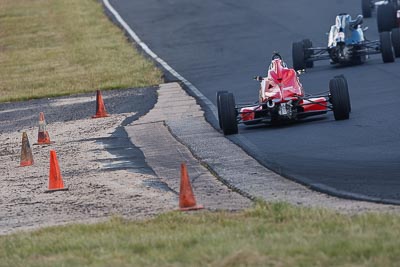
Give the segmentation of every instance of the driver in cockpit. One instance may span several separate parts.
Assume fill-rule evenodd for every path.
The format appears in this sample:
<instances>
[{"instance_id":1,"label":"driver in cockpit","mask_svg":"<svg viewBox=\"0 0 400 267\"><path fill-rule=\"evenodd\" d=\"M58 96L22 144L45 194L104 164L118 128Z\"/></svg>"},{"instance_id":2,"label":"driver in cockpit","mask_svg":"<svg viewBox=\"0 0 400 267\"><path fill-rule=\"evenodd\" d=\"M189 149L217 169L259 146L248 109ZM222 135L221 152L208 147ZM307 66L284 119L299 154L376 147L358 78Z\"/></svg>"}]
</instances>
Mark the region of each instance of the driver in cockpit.
<instances>
[{"instance_id":1,"label":"driver in cockpit","mask_svg":"<svg viewBox=\"0 0 400 267\"><path fill-rule=\"evenodd\" d=\"M287 64L284 62L282 57L278 52L274 52L272 56L270 65L269 66L268 71L273 70L274 68L275 61L273 60L279 59L280 61L280 63L283 68L287 68ZM262 76L255 76L254 79L261 82L263 78ZM268 77L268 72L267 75Z\"/></svg>"},{"instance_id":2,"label":"driver in cockpit","mask_svg":"<svg viewBox=\"0 0 400 267\"><path fill-rule=\"evenodd\" d=\"M345 13L340 13L342 14L337 15L335 20L335 24L331 26L331 29L329 33L328 46L329 47L337 46L336 45L336 37L339 35L337 34L343 32L343 37L341 38L344 38L344 34L350 30L354 30L358 28L363 22L363 16L359 15L353 20L349 14Z\"/></svg>"},{"instance_id":3,"label":"driver in cockpit","mask_svg":"<svg viewBox=\"0 0 400 267\"><path fill-rule=\"evenodd\" d=\"M355 20L352 20L352 16L346 13L342 13L337 16L336 17L336 21L335 26L339 28L342 27L344 27L344 25L349 24L350 27L354 29L358 28L357 27L363 23L363 17L362 15L358 15Z\"/></svg>"},{"instance_id":4,"label":"driver in cockpit","mask_svg":"<svg viewBox=\"0 0 400 267\"><path fill-rule=\"evenodd\" d=\"M274 52L272 56L271 60L272 61L276 59L277 59L281 60L282 67L287 68L287 66L285 62L284 62L282 57L278 52ZM272 64L273 66L273 63L271 62L270 67L270 69Z\"/></svg>"}]
</instances>

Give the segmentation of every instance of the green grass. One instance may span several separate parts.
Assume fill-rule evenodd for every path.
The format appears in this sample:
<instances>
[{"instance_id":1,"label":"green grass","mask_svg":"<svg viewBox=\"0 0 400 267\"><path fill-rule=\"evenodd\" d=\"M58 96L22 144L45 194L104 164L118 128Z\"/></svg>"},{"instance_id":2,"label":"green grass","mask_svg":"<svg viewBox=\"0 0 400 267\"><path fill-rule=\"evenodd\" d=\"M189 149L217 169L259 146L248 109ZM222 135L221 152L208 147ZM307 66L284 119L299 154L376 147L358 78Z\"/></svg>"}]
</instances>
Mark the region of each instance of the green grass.
<instances>
[{"instance_id":1,"label":"green grass","mask_svg":"<svg viewBox=\"0 0 400 267\"><path fill-rule=\"evenodd\" d=\"M137 52L127 40L122 31L110 22L104 13L101 4L95 0L0 0L0 101L20 100L93 91L97 89L140 87L159 84L162 80L162 74L152 63Z\"/></svg>"},{"instance_id":2,"label":"green grass","mask_svg":"<svg viewBox=\"0 0 400 267\"><path fill-rule=\"evenodd\" d=\"M151 220L138 222L127 221L120 218L114 218L105 223L93 225L75 225L47 228L34 232L20 233L0 237L0 266L398 266L400 261L400 217L396 215L382 214L367 214L350 216L337 214L329 211L294 207L284 203L270 204L258 203L254 208L238 213L212 212L188 213L170 212Z\"/></svg>"}]
</instances>

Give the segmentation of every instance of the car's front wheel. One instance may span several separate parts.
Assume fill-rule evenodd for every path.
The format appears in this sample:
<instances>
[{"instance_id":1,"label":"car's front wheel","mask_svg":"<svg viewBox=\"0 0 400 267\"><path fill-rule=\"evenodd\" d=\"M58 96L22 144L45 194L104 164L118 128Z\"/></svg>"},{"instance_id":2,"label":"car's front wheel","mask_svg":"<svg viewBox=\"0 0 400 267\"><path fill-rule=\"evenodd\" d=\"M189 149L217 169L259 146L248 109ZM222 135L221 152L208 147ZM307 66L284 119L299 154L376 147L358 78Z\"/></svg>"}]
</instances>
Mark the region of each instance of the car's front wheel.
<instances>
[{"instance_id":1,"label":"car's front wheel","mask_svg":"<svg viewBox=\"0 0 400 267\"><path fill-rule=\"evenodd\" d=\"M235 100L234 97L232 93L224 92L220 94L219 95L219 100L217 104L219 105L218 109L219 113L218 116L220 118L220 122L221 128L224 134L225 135L238 134L237 115L235 104Z\"/></svg>"},{"instance_id":2,"label":"car's front wheel","mask_svg":"<svg viewBox=\"0 0 400 267\"><path fill-rule=\"evenodd\" d=\"M221 112L221 100L220 96L225 93L229 93L226 91L218 91L217 94L217 102L218 116L218 120L220 129L222 129L222 125Z\"/></svg>"},{"instance_id":3,"label":"car's front wheel","mask_svg":"<svg viewBox=\"0 0 400 267\"><path fill-rule=\"evenodd\" d=\"M380 45L382 58L384 63L387 63L394 62L395 58L391 38L391 32L381 32L380 35Z\"/></svg>"},{"instance_id":4,"label":"car's front wheel","mask_svg":"<svg viewBox=\"0 0 400 267\"><path fill-rule=\"evenodd\" d=\"M377 21L378 31L381 32L390 32L392 28L393 28L397 27L397 23L396 10L393 4L389 3L390 4L379 5L377 11Z\"/></svg>"},{"instance_id":5,"label":"car's front wheel","mask_svg":"<svg viewBox=\"0 0 400 267\"><path fill-rule=\"evenodd\" d=\"M351 106L350 97L348 89L348 84L347 80L344 75L339 75L334 77L339 80L337 81L342 84L340 86L344 87L345 89L343 90L347 91L347 101L348 99L349 112L351 112Z\"/></svg>"},{"instance_id":6,"label":"car's front wheel","mask_svg":"<svg viewBox=\"0 0 400 267\"><path fill-rule=\"evenodd\" d=\"M347 86L346 86L341 78L337 77L334 77L336 78L330 80L329 86L330 94L330 102L332 103L332 107L335 119L336 120L344 120L349 119L350 109L351 109L350 104L350 99Z\"/></svg>"}]
</instances>

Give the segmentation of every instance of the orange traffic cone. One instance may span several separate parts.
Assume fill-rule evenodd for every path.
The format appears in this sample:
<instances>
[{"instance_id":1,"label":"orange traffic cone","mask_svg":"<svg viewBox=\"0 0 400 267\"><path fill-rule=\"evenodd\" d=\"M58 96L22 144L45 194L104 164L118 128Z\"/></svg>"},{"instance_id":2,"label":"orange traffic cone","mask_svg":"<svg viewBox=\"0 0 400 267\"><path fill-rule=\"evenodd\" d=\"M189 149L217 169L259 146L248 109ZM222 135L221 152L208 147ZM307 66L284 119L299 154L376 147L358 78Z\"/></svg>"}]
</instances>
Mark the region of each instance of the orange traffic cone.
<instances>
[{"instance_id":1,"label":"orange traffic cone","mask_svg":"<svg viewBox=\"0 0 400 267\"><path fill-rule=\"evenodd\" d=\"M179 206L181 211L185 211L202 209L205 207L201 205L197 205L196 202L192 189L190 181L187 170L186 164L182 162L181 167L181 182L180 187Z\"/></svg>"},{"instance_id":2,"label":"orange traffic cone","mask_svg":"<svg viewBox=\"0 0 400 267\"><path fill-rule=\"evenodd\" d=\"M96 103L96 114L91 118L98 118L107 117L109 116L106 111L105 108L101 93L101 91L99 90L97 90Z\"/></svg>"},{"instance_id":3,"label":"orange traffic cone","mask_svg":"<svg viewBox=\"0 0 400 267\"><path fill-rule=\"evenodd\" d=\"M38 139L37 143L34 144L36 145L51 144L50 138L48 133L46 129L46 123L43 112L40 112L39 117L39 126L38 135Z\"/></svg>"},{"instance_id":4,"label":"orange traffic cone","mask_svg":"<svg viewBox=\"0 0 400 267\"><path fill-rule=\"evenodd\" d=\"M56 151L52 150L50 150L50 161L49 182L49 188L44 192L64 191L68 190L68 188L65 188L64 185L60 171L56 153Z\"/></svg>"},{"instance_id":5,"label":"orange traffic cone","mask_svg":"<svg viewBox=\"0 0 400 267\"><path fill-rule=\"evenodd\" d=\"M20 161L20 165L21 167L33 165L34 161L33 160L32 152L28 138L27 133L23 131L22 138L21 157Z\"/></svg>"}]
</instances>

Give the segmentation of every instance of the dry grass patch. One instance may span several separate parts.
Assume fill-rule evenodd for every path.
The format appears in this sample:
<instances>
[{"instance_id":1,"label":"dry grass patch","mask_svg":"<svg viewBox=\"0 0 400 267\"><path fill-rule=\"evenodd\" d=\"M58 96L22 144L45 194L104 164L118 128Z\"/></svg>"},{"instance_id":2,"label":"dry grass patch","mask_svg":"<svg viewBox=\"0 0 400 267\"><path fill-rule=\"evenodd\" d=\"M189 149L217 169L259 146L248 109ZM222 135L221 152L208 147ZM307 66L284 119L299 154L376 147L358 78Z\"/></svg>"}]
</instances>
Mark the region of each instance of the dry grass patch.
<instances>
[{"instance_id":1,"label":"dry grass patch","mask_svg":"<svg viewBox=\"0 0 400 267\"><path fill-rule=\"evenodd\" d=\"M121 30L110 22L103 12L101 4L95 0L0 0L0 101L18 100L85 92L101 89L143 87L160 83L162 74L152 63L137 52L127 40Z\"/></svg>"}]
</instances>

